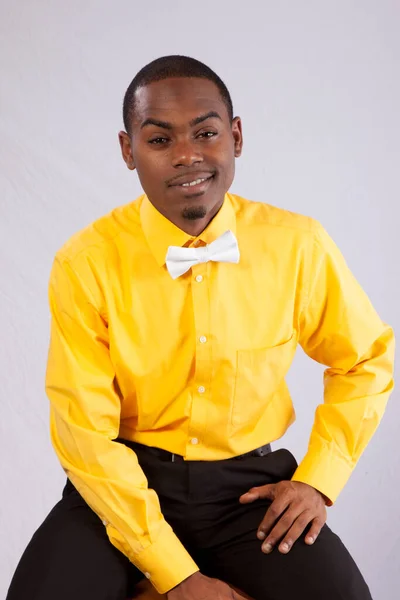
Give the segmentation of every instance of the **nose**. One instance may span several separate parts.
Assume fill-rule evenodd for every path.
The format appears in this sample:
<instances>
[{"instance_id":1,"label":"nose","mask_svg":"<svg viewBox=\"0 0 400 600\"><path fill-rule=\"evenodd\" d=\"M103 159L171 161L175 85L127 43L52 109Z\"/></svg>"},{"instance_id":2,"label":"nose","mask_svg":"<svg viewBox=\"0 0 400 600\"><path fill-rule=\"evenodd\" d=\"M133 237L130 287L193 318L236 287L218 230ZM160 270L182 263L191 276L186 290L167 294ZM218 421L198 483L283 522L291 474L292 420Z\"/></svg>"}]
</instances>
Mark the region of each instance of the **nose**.
<instances>
[{"instance_id":1,"label":"nose","mask_svg":"<svg viewBox=\"0 0 400 600\"><path fill-rule=\"evenodd\" d=\"M187 139L185 140L177 141L174 145L172 157L172 163L174 167L178 167L182 166L189 167L197 163L203 162L203 158L201 153L192 141Z\"/></svg>"}]
</instances>

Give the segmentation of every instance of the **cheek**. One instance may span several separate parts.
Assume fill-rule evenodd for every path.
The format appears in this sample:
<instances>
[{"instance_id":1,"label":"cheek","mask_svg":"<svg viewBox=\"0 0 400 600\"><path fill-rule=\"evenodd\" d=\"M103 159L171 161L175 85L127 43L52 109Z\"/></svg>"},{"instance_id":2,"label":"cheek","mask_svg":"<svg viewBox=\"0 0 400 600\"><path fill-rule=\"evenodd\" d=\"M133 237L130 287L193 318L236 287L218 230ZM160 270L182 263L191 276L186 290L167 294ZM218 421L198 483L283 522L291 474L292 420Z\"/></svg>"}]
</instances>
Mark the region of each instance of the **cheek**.
<instances>
[{"instance_id":1,"label":"cheek","mask_svg":"<svg viewBox=\"0 0 400 600\"><path fill-rule=\"evenodd\" d=\"M168 167L167 158L164 153L156 153L142 156L136 162L136 168L140 182L141 182L143 187L145 186L153 189L160 186L167 179Z\"/></svg>"},{"instance_id":2,"label":"cheek","mask_svg":"<svg viewBox=\"0 0 400 600\"><path fill-rule=\"evenodd\" d=\"M224 191L227 192L231 186L233 182L235 173L235 165L233 161L233 163L227 171L226 169L224 180Z\"/></svg>"},{"instance_id":3,"label":"cheek","mask_svg":"<svg viewBox=\"0 0 400 600\"><path fill-rule=\"evenodd\" d=\"M235 163L234 148L225 146L221 148L215 158L215 165L219 171L221 178L221 183L223 182L225 186L229 187L232 182L235 172Z\"/></svg>"}]
</instances>

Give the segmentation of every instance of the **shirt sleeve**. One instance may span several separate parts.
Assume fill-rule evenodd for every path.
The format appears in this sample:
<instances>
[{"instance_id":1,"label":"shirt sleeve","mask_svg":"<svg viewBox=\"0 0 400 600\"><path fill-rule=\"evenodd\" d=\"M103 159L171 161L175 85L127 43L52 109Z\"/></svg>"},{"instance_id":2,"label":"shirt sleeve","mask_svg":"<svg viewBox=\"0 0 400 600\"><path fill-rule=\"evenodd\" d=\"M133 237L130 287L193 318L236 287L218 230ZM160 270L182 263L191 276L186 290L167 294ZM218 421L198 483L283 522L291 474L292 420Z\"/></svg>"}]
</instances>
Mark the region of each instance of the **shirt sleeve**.
<instances>
[{"instance_id":1,"label":"shirt sleeve","mask_svg":"<svg viewBox=\"0 0 400 600\"><path fill-rule=\"evenodd\" d=\"M388 398L393 386L394 337L392 329L381 321L366 295L350 271L342 255L323 227L316 223L309 263L309 284L301 317L299 342L305 352L316 361L329 367L324 374L324 403L317 408L307 453L293 476L293 480L305 482L322 492L327 498L327 504L332 505L345 485L361 455L378 426L383 415Z\"/></svg>"},{"instance_id":2,"label":"shirt sleeve","mask_svg":"<svg viewBox=\"0 0 400 600\"><path fill-rule=\"evenodd\" d=\"M110 542L130 559L150 580L159 593L165 593L199 569L162 515L158 498L154 490L148 488L147 481L134 452L124 445L115 441L119 432L121 403L110 354L107 321L98 309L92 292L79 279L70 262L57 255L53 264L49 286L49 299L51 315L51 332L46 377L46 391L50 401L50 423L52 444L66 474L87 503L105 524Z\"/></svg>"}]
</instances>

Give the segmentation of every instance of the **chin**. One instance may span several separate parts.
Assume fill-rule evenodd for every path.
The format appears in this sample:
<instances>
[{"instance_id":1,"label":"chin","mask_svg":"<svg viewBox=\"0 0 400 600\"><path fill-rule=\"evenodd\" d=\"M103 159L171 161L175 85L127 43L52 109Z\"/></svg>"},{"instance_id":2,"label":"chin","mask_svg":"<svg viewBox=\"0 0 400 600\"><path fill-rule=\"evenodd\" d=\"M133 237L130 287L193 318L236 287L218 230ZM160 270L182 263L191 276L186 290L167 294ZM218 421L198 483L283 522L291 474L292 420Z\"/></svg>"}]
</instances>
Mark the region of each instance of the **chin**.
<instances>
[{"instance_id":1,"label":"chin","mask_svg":"<svg viewBox=\"0 0 400 600\"><path fill-rule=\"evenodd\" d=\"M199 206L194 206L186 207L182 212L182 217L186 220L194 221L197 220L204 219L207 215L208 211L206 206L202 205L197 205Z\"/></svg>"}]
</instances>

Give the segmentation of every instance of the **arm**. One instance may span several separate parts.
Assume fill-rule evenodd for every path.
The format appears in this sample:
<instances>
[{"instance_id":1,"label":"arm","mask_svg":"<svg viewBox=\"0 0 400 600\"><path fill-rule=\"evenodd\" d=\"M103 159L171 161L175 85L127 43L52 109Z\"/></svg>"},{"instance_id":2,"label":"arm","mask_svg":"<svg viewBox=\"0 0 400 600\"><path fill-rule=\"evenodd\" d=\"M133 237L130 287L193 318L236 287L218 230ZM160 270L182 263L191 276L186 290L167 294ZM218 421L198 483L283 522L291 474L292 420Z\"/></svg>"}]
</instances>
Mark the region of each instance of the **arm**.
<instances>
[{"instance_id":1,"label":"arm","mask_svg":"<svg viewBox=\"0 0 400 600\"><path fill-rule=\"evenodd\" d=\"M351 273L337 247L322 227L316 223L309 263L309 284L301 317L299 341L305 352L315 360L329 367L324 374L324 403L317 408L308 451L293 477L293 481L308 483L326 496L330 505L335 501L376 429L383 415L388 398L393 386L393 370L394 338L392 329L381 321L364 292Z\"/></svg>"},{"instance_id":2,"label":"arm","mask_svg":"<svg viewBox=\"0 0 400 600\"><path fill-rule=\"evenodd\" d=\"M105 523L110 542L128 557L141 571L150 575L150 580L160 593L166 592L197 571L198 568L163 517L156 492L148 488L146 478L133 451L113 440L118 437L120 421L120 401L115 380L115 373L110 357L107 322L100 309L100 293L89 264L84 262L79 269L85 273L80 279L68 260L58 255L54 262L50 278L49 299L52 319L50 344L46 377L46 390L51 406L51 440L62 466L69 478L88 504Z\"/></svg>"}]
</instances>

